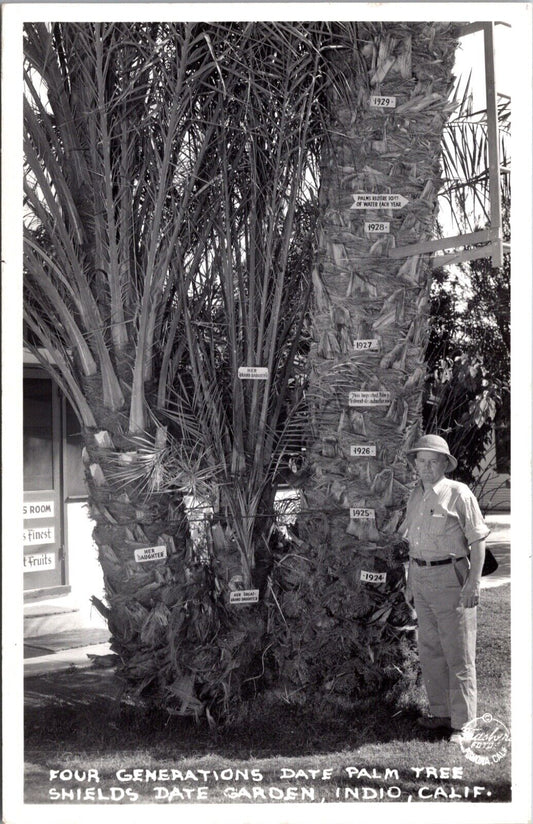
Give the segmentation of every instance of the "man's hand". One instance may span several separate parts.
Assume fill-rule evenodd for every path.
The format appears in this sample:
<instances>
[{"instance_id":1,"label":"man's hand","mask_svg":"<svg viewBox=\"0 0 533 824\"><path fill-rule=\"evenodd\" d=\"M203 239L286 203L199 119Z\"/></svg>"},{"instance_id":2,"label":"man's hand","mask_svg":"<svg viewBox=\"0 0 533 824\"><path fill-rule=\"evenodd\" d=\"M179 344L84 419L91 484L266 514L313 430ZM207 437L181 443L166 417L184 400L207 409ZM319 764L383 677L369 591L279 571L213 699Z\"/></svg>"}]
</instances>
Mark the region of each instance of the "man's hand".
<instances>
[{"instance_id":1,"label":"man's hand","mask_svg":"<svg viewBox=\"0 0 533 824\"><path fill-rule=\"evenodd\" d=\"M476 606L479 604L480 594L480 582L469 575L461 591L460 601L460 605L466 608L471 608Z\"/></svg>"}]
</instances>

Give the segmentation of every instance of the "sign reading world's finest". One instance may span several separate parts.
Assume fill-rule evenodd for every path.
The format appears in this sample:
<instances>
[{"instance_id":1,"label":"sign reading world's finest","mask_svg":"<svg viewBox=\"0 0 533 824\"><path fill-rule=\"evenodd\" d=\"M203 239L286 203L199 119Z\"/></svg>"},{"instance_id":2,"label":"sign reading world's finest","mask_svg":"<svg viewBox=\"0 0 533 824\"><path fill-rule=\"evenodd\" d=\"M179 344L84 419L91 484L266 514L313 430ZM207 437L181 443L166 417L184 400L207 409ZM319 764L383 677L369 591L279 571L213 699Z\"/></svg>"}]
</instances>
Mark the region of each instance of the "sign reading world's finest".
<instances>
[{"instance_id":1,"label":"sign reading world's finest","mask_svg":"<svg viewBox=\"0 0 533 824\"><path fill-rule=\"evenodd\" d=\"M239 379L263 380L267 380L269 371L267 367L259 367L243 366L238 368L238 375Z\"/></svg>"},{"instance_id":2,"label":"sign reading world's finest","mask_svg":"<svg viewBox=\"0 0 533 824\"><path fill-rule=\"evenodd\" d=\"M401 194L385 193L352 193L354 201L350 209L401 209L410 201Z\"/></svg>"},{"instance_id":3,"label":"sign reading world's finest","mask_svg":"<svg viewBox=\"0 0 533 824\"><path fill-rule=\"evenodd\" d=\"M388 391L383 391L354 391L349 393L348 402L350 407L361 406L375 406L386 405L391 402L391 393Z\"/></svg>"}]
</instances>

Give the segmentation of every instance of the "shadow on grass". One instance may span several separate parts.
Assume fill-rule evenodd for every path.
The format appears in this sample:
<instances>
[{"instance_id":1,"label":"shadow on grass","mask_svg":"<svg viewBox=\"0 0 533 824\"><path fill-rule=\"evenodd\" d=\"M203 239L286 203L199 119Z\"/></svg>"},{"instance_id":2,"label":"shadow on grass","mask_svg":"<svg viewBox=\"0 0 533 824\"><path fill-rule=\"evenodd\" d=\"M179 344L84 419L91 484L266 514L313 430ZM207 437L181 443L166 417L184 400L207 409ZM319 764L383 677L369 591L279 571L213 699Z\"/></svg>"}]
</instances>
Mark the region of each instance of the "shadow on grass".
<instances>
[{"instance_id":1,"label":"shadow on grass","mask_svg":"<svg viewBox=\"0 0 533 824\"><path fill-rule=\"evenodd\" d=\"M397 715L381 705L378 699L373 704L368 702L341 714L331 711L324 713L306 711L293 705L271 704L259 698L249 711L244 710L233 724L220 730L211 730L204 721L198 723L190 718L170 717L164 712L142 710L121 704L119 700L120 687L109 671L75 669L67 671L26 678L25 738L27 756L45 752L48 759L54 752L81 751L103 755L121 749L133 750L139 748L155 754L163 747L166 757L202 756L214 750L222 756L238 758L249 757L251 751L256 758L275 755L298 756L318 754L375 743L416 738L428 741L428 735L416 728L415 718L419 710L416 703Z\"/></svg>"}]
</instances>

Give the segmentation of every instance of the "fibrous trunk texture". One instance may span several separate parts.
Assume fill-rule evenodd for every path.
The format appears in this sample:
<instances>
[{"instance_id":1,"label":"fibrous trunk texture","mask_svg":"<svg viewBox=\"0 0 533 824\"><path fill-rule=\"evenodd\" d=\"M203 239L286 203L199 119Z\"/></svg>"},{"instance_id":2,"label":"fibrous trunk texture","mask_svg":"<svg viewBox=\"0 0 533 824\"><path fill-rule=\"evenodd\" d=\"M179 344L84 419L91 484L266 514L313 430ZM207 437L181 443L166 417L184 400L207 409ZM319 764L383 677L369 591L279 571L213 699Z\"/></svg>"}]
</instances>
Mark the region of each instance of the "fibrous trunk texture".
<instances>
[{"instance_id":1,"label":"fibrous trunk texture","mask_svg":"<svg viewBox=\"0 0 533 824\"><path fill-rule=\"evenodd\" d=\"M361 24L357 49L369 79L366 87L349 83L356 71L345 63L346 88L332 95L332 121L322 163L319 253L314 271L313 340L310 355L309 397L311 409L309 458L312 471L298 525L298 542L275 571L281 589L279 631L283 641L276 649L284 694L303 703L313 700L350 707L355 699L403 698L416 675L406 626L411 626L403 595L405 546L396 532L413 478L404 454L419 433L429 282L429 263L422 254L393 260L388 250L433 236L439 180L439 156L443 127L451 108L448 101L456 43L456 27L445 23ZM353 208L359 195L402 195L401 208ZM374 94L381 98L374 107L370 99Z\"/></svg>"}]
</instances>

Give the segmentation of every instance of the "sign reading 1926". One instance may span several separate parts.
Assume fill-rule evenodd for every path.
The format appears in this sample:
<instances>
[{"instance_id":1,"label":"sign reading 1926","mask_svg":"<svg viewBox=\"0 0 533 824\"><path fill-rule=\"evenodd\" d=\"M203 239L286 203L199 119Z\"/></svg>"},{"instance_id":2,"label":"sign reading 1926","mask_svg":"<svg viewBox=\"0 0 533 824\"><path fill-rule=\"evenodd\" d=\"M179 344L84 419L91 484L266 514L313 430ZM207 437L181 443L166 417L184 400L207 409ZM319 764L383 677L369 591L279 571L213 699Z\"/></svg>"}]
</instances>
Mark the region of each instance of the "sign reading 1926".
<instances>
[{"instance_id":1,"label":"sign reading 1926","mask_svg":"<svg viewBox=\"0 0 533 824\"><path fill-rule=\"evenodd\" d=\"M369 519L373 519L375 516L375 510L368 508L355 507L350 509L350 519L354 520L358 520L362 519L364 520Z\"/></svg>"},{"instance_id":2,"label":"sign reading 1926","mask_svg":"<svg viewBox=\"0 0 533 824\"><path fill-rule=\"evenodd\" d=\"M371 95L369 101L370 107L377 108L396 108L396 96Z\"/></svg>"},{"instance_id":3,"label":"sign reading 1926","mask_svg":"<svg viewBox=\"0 0 533 824\"><path fill-rule=\"evenodd\" d=\"M366 445L351 445L350 450L350 455L353 457L372 457L376 456L376 444L370 444Z\"/></svg>"},{"instance_id":4,"label":"sign reading 1926","mask_svg":"<svg viewBox=\"0 0 533 824\"><path fill-rule=\"evenodd\" d=\"M391 400L391 393L388 391L354 391L349 393L348 402L350 407L359 406L376 406L389 404Z\"/></svg>"}]
</instances>

